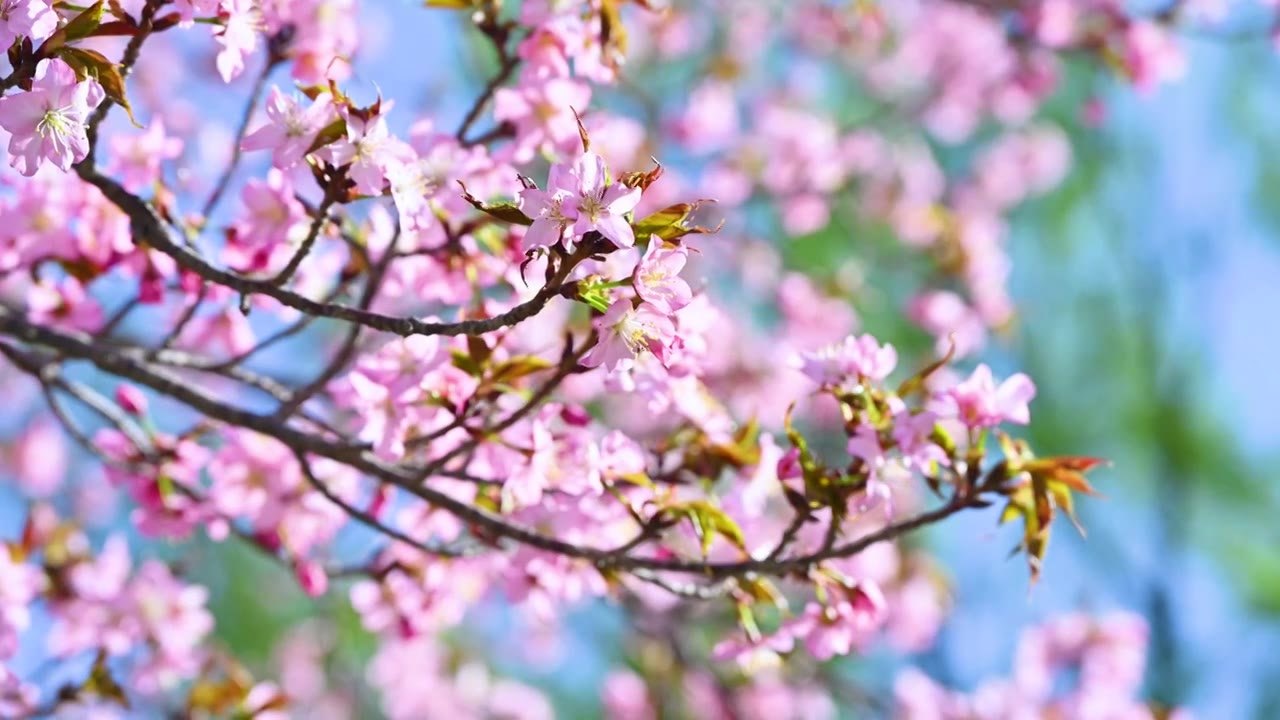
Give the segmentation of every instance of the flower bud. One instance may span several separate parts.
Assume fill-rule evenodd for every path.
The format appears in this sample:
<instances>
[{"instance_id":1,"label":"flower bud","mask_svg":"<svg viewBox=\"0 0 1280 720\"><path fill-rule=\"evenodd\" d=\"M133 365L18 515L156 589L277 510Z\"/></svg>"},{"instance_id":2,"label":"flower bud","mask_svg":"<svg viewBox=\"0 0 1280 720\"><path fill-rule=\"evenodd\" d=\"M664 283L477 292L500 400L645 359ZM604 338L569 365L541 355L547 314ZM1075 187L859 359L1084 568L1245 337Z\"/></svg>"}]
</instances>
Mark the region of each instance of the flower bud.
<instances>
[{"instance_id":1,"label":"flower bud","mask_svg":"<svg viewBox=\"0 0 1280 720\"><path fill-rule=\"evenodd\" d=\"M144 394L136 387L126 384L122 384L117 387L115 394L116 403L129 414L135 417L143 417L148 411L148 401Z\"/></svg>"}]
</instances>

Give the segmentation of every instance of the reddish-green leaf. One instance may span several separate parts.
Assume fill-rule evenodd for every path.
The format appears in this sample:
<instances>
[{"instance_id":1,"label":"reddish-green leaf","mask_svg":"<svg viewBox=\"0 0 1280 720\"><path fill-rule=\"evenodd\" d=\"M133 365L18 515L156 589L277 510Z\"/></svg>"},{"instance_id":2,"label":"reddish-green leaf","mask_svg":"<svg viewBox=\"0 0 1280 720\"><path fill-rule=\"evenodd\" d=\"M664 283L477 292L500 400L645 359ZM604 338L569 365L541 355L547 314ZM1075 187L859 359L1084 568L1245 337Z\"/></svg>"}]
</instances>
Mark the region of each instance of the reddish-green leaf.
<instances>
[{"instance_id":1,"label":"reddish-green leaf","mask_svg":"<svg viewBox=\"0 0 1280 720\"><path fill-rule=\"evenodd\" d=\"M56 54L74 70L78 79L92 78L101 85L107 97L125 110L134 125L140 127L134 118L131 107L126 96L125 81L119 67L97 51L74 47L62 47Z\"/></svg>"},{"instance_id":2,"label":"reddish-green leaf","mask_svg":"<svg viewBox=\"0 0 1280 720\"><path fill-rule=\"evenodd\" d=\"M491 376L491 381L495 383L509 384L528 375L554 367L555 363L536 356L520 356L504 361L495 368Z\"/></svg>"},{"instance_id":3,"label":"reddish-green leaf","mask_svg":"<svg viewBox=\"0 0 1280 720\"><path fill-rule=\"evenodd\" d=\"M323 127L313 140L306 152L309 154L340 139L346 135L347 131L346 121L340 118Z\"/></svg>"},{"instance_id":4,"label":"reddish-green leaf","mask_svg":"<svg viewBox=\"0 0 1280 720\"><path fill-rule=\"evenodd\" d=\"M689 217L703 202L712 202L706 199L691 203L679 203L660 210L633 224L636 236L643 239L655 236L665 241L673 241L688 235L699 234L713 234L719 231L723 224L713 229L685 224Z\"/></svg>"},{"instance_id":5,"label":"reddish-green leaf","mask_svg":"<svg viewBox=\"0 0 1280 720\"><path fill-rule=\"evenodd\" d=\"M497 219L507 223L528 226L532 224L533 220L527 217L518 207L515 203L508 202L494 203L484 203L472 195L462 181L457 182L462 187L463 199L477 209Z\"/></svg>"}]
</instances>

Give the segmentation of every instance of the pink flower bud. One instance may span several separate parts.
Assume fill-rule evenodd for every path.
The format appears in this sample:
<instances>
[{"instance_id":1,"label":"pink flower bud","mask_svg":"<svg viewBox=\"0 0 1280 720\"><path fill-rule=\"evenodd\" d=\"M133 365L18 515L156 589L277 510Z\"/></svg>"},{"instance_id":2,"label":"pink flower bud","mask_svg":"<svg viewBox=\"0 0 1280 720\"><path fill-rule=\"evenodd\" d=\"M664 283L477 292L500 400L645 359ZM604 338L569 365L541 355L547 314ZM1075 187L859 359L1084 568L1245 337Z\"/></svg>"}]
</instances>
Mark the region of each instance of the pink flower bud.
<instances>
[{"instance_id":1,"label":"pink flower bud","mask_svg":"<svg viewBox=\"0 0 1280 720\"><path fill-rule=\"evenodd\" d=\"M197 273L185 270L180 273L179 283L182 290L188 294L194 294L198 292L202 284L202 279Z\"/></svg>"},{"instance_id":2,"label":"pink flower bud","mask_svg":"<svg viewBox=\"0 0 1280 720\"><path fill-rule=\"evenodd\" d=\"M367 509L368 514L376 518L380 518L391 499L394 490L392 486L388 485L380 485L378 489L371 500Z\"/></svg>"},{"instance_id":3,"label":"pink flower bud","mask_svg":"<svg viewBox=\"0 0 1280 720\"><path fill-rule=\"evenodd\" d=\"M799 478L802 474L799 458L800 454L798 448L791 448L778 460L777 467L777 475L780 480L784 481Z\"/></svg>"},{"instance_id":4,"label":"pink flower bud","mask_svg":"<svg viewBox=\"0 0 1280 720\"><path fill-rule=\"evenodd\" d=\"M122 384L116 387L115 400L121 408L134 417L141 417L147 414L148 402L144 394L136 387L126 384Z\"/></svg>"},{"instance_id":5,"label":"pink flower bud","mask_svg":"<svg viewBox=\"0 0 1280 720\"><path fill-rule=\"evenodd\" d=\"M327 591L328 583L328 578L323 566L311 560L300 560L295 567L295 574L303 590L311 597L320 597Z\"/></svg>"},{"instance_id":6,"label":"pink flower bud","mask_svg":"<svg viewBox=\"0 0 1280 720\"><path fill-rule=\"evenodd\" d=\"M566 405L561 408L560 415L562 420L570 425L577 427L584 427L590 424L592 418L589 412L584 408L578 405Z\"/></svg>"}]
</instances>

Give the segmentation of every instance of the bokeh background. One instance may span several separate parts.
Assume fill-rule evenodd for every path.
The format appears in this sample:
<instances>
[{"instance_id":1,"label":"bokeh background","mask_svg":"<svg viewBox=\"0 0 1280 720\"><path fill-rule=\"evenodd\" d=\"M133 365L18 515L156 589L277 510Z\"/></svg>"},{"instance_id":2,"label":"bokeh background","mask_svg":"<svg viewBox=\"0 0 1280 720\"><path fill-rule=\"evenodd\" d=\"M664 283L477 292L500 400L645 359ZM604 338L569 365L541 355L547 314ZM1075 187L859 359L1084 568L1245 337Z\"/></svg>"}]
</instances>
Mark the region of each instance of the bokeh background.
<instances>
[{"instance_id":1,"label":"bokeh background","mask_svg":"<svg viewBox=\"0 0 1280 720\"><path fill-rule=\"evenodd\" d=\"M1280 200L1280 61L1269 40L1246 20L1184 39L1190 67L1182 81L1140 94L1088 60L1067 64L1065 84L1048 105L1047 116L1071 136L1073 169L1061 187L1015 211L1010 240L1018 318L981 356L1000 372L1027 371L1039 387L1029 436L1040 453L1088 453L1114 461L1094 482L1106 497L1081 503L1087 539L1059 527L1041 581L1029 590L1023 561L1007 558L1017 531L998 529L996 510L965 514L925 534L953 584L954 607L935 648L916 658L879 653L839 664L838 675L886 694L896 667L913 662L946 684L964 689L1009 669L1019 628L1063 611L1129 609L1146 616L1153 632L1147 696L1164 704L1188 706L1207 718L1280 718L1280 485L1275 466L1280 457ZM368 2L352 88L368 97L378 90L453 127L492 62L459 13L423 10L418 2ZM252 665L272 667L301 620L319 617L338 634L339 664L355 679L373 647L339 593L313 602L274 566L228 543L183 549L179 555L212 589L219 636ZM598 707L594 687L618 653L619 613L607 607L585 608L564 620L565 634L536 632L497 607L479 609L453 640L490 658L497 667L545 686L568 716L588 716ZM168 47L189 68L177 100L205 125L199 150L215 160L226 148L239 112L237 105L208 99L247 95L252 70L226 91L201 79L212 66L207 45L197 42ZM774 236L786 266L824 276L859 258L879 232L849 208L821 232L803 237ZM900 317L898 277L861 265L870 291L854 299L866 329L909 350L924 352L930 340ZM10 535L22 526L22 500L4 488L3 531ZM828 80L817 87L827 105L858 102L856 89ZM623 93L599 103L644 120L637 104ZM1092 97L1105 109L1100 125L1082 121L1082 107ZM661 89L661 78L628 77L632 90ZM124 527L124 509L116 508L100 532ZM305 370L305 358L277 358L278 367ZM26 420L13 415L0 423L0 431L15 432ZM393 122L402 131L413 114L403 111ZM735 241L732 226L710 243ZM152 546L147 552L178 555L177 548ZM90 472L73 453L72 472Z\"/></svg>"}]
</instances>

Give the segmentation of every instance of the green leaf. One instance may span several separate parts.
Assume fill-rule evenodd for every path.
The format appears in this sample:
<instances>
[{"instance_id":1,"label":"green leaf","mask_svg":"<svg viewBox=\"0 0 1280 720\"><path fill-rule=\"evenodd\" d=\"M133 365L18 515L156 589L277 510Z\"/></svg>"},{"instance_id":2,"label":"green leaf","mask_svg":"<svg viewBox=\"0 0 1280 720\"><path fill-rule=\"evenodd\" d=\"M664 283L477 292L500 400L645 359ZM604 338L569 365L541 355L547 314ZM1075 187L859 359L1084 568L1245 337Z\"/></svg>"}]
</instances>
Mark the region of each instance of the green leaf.
<instances>
[{"instance_id":1,"label":"green leaf","mask_svg":"<svg viewBox=\"0 0 1280 720\"><path fill-rule=\"evenodd\" d=\"M901 397L906 397L913 393L922 391L928 378L951 362L954 358L956 350L955 339L951 337L947 353L943 357L928 365L912 376L908 378L898 387L897 394Z\"/></svg>"},{"instance_id":2,"label":"green leaf","mask_svg":"<svg viewBox=\"0 0 1280 720\"><path fill-rule=\"evenodd\" d=\"M657 234L662 230L683 221L692 212L694 205L690 203L677 203L654 213L633 225L637 235L642 236Z\"/></svg>"},{"instance_id":3,"label":"green leaf","mask_svg":"<svg viewBox=\"0 0 1280 720\"><path fill-rule=\"evenodd\" d=\"M477 336L468 336L466 341L469 355L474 361L480 365L484 364L488 361L492 354L492 350L483 339Z\"/></svg>"},{"instance_id":4,"label":"green leaf","mask_svg":"<svg viewBox=\"0 0 1280 720\"><path fill-rule=\"evenodd\" d=\"M653 482L645 473L626 473L611 476L610 479L615 483L621 482L651 489L655 487Z\"/></svg>"},{"instance_id":5,"label":"green leaf","mask_svg":"<svg viewBox=\"0 0 1280 720\"><path fill-rule=\"evenodd\" d=\"M781 610L785 610L788 605L785 595L768 579L761 577L745 577L738 580L738 586L750 596L753 600L771 604Z\"/></svg>"},{"instance_id":6,"label":"green leaf","mask_svg":"<svg viewBox=\"0 0 1280 720\"><path fill-rule=\"evenodd\" d=\"M336 141L345 136L347 131L346 121L340 118L335 120L320 130L308 148L306 152L308 154Z\"/></svg>"},{"instance_id":7,"label":"green leaf","mask_svg":"<svg viewBox=\"0 0 1280 720\"><path fill-rule=\"evenodd\" d=\"M1085 529L1079 521L1074 512L1074 499L1070 488L1060 483L1050 483L1049 487L1049 491L1054 503L1067 517L1076 528L1083 538L1086 534Z\"/></svg>"},{"instance_id":8,"label":"green leaf","mask_svg":"<svg viewBox=\"0 0 1280 720\"><path fill-rule=\"evenodd\" d=\"M477 209L497 219L507 223L528 226L534 222L522 212L515 203L505 202L486 204L473 196L462 181L457 181L463 192L463 199Z\"/></svg>"},{"instance_id":9,"label":"green leaf","mask_svg":"<svg viewBox=\"0 0 1280 720\"><path fill-rule=\"evenodd\" d=\"M693 500L668 507L668 513L688 519L701 544L703 556L707 555L716 535L720 535L744 553L747 551L743 534L738 524L720 508L705 500Z\"/></svg>"},{"instance_id":10,"label":"green leaf","mask_svg":"<svg viewBox=\"0 0 1280 720\"><path fill-rule=\"evenodd\" d=\"M500 384L509 384L528 375L554 367L555 363L536 356L520 356L506 360L495 367L490 378L492 382Z\"/></svg>"},{"instance_id":11,"label":"green leaf","mask_svg":"<svg viewBox=\"0 0 1280 720\"><path fill-rule=\"evenodd\" d=\"M89 676L76 694L77 698L82 693L113 702L127 710L132 708L130 702L123 688L112 675L106 661L106 652L99 651L92 666Z\"/></svg>"},{"instance_id":12,"label":"green leaf","mask_svg":"<svg viewBox=\"0 0 1280 720\"><path fill-rule=\"evenodd\" d=\"M575 298L601 312L606 312L611 303L609 290L611 285L593 278L587 278L577 284Z\"/></svg>"},{"instance_id":13,"label":"green leaf","mask_svg":"<svg viewBox=\"0 0 1280 720\"><path fill-rule=\"evenodd\" d=\"M141 127L133 116L131 107L126 96L125 79L118 66L97 51L73 47L63 47L57 51L58 56L74 70L79 80L91 78L97 81L102 87L107 97L125 110L135 127Z\"/></svg>"},{"instance_id":14,"label":"green leaf","mask_svg":"<svg viewBox=\"0 0 1280 720\"><path fill-rule=\"evenodd\" d=\"M37 57L51 57L63 50L67 43L87 37L95 31L101 23L104 8L102 2L98 2L84 10L65 25L59 28L42 43L36 53Z\"/></svg>"},{"instance_id":15,"label":"green leaf","mask_svg":"<svg viewBox=\"0 0 1280 720\"><path fill-rule=\"evenodd\" d=\"M616 51L618 56L625 56L628 42L627 34L621 18L621 14L616 0L602 0L600 7L601 28L600 33L601 45L608 50Z\"/></svg>"},{"instance_id":16,"label":"green leaf","mask_svg":"<svg viewBox=\"0 0 1280 720\"><path fill-rule=\"evenodd\" d=\"M69 42L89 37L101 24L105 7L103 2L99 0L71 20L60 31L65 35L65 41Z\"/></svg>"},{"instance_id":17,"label":"green leaf","mask_svg":"<svg viewBox=\"0 0 1280 720\"><path fill-rule=\"evenodd\" d=\"M451 355L454 366L472 376L477 377L483 374L483 369L471 355L458 349L451 349Z\"/></svg>"},{"instance_id":18,"label":"green leaf","mask_svg":"<svg viewBox=\"0 0 1280 720\"><path fill-rule=\"evenodd\" d=\"M998 522L1000 524L1004 524L1024 515L1023 509L1018 505L1010 501L1005 507L1002 512Z\"/></svg>"},{"instance_id":19,"label":"green leaf","mask_svg":"<svg viewBox=\"0 0 1280 720\"><path fill-rule=\"evenodd\" d=\"M671 242L691 234L715 234L723 225L713 228L687 225L686 222L691 214L704 202L712 202L707 200L701 200L691 203L679 203L660 210L633 224L635 234L642 239L655 236L664 241Z\"/></svg>"},{"instance_id":20,"label":"green leaf","mask_svg":"<svg viewBox=\"0 0 1280 720\"><path fill-rule=\"evenodd\" d=\"M162 500L166 500L175 492L175 487L173 479L166 474L162 474L157 477L157 487Z\"/></svg>"},{"instance_id":21,"label":"green leaf","mask_svg":"<svg viewBox=\"0 0 1280 720\"><path fill-rule=\"evenodd\" d=\"M739 625L743 630L750 642L759 642L762 636L749 603L739 602L736 606L736 611Z\"/></svg>"}]
</instances>

